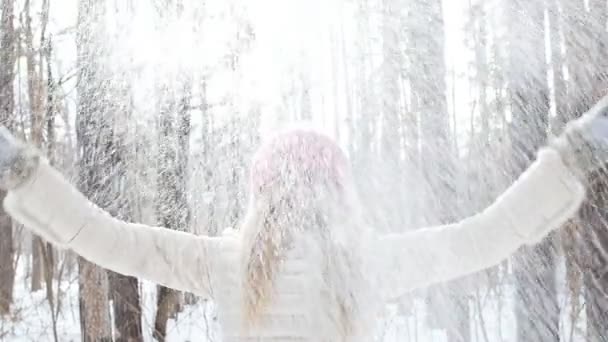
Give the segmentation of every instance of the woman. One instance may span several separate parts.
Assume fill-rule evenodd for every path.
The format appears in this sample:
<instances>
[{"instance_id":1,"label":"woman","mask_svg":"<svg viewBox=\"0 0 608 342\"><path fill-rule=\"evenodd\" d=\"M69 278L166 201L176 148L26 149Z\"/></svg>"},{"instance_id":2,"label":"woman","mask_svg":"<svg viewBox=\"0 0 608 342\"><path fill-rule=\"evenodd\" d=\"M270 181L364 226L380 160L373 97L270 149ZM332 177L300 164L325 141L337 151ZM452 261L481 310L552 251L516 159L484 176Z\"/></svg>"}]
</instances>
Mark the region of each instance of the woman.
<instances>
[{"instance_id":1,"label":"woman","mask_svg":"<svg viewBox=\"0 0 608 342\"><path fill-rule=\"evenodd\" d=\"M385 299L401 295L413 289L462 276L498 264L522 245L536 243L574 214L584 197L584 181L586 174L594 169L595 159L606 160L608 121L605 117L608 102L605 98L580 119L570 123L564 133L539 152L537 159L511 187L484 211L455 224L384 236L375 235L363 225L346 156L330 139L312 131L295 130L276 135L257 152L251 168L251 196L244 222L238 231L228 231L219 237L196 236L188 233L120 221L93 205L32 149L16 141L3 129L0 139L0 185L9 191L3 206L12 217L55 245L72 250L92 262L116 272L149 280L173 288L216 300L225 341L371 341L370 326Z\"/></svg>"}]
</instances>

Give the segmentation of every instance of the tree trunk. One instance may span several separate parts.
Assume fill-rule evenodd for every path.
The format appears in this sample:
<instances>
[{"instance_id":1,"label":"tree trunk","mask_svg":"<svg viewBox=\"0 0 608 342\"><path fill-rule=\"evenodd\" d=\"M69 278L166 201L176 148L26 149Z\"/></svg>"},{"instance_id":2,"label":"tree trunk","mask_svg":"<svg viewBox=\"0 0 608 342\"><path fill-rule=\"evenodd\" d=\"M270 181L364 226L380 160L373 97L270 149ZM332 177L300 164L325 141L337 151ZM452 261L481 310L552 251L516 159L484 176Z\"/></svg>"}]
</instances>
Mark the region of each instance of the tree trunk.
<instances>
[{"instance_id":1,"label":"tree trunk","mask_svg":"<svg viewBox=\"0 0 608 342\"><path fill-rule=\"evenodd\" d=\"M110 106L114 113L122 113L121 119L116 119L112 135L112 143L109 149L111 154L109 164L112 170L107 176L113 179L114 185L111 189L111 200L106 208L110 214L124 221L133 221L134 216L132 203L128 189L132 184L127 174L128 170L128 165L127 161L135 158L132 154L132 147L127 144L126 139L130 125L132 107L129 102L128 97L130 90L126 87L117 87L114 98L115 104ZM139 285L137 278L108 271L110 291L114 313L114 324L116 333L115 342L143 342L141 315L142 311L140 302Z\"/></svg>"},{"instance_id":2,"label":"tree trunk","mask_svg":"<svg viewBox=\"0 0 608 342\"><path fill-rule=\"evenodd\" d=\"M108 282L106 274L104 270L80 257L78 257L79 283L79 303L82 341L87 342L112 342L110 318L108 299Z\"/></svg>"},{"instance_id":3,"label":"tree trunk","mask_svg":"<svg viewBox=\"0 0 608 342\"><path fill-rule=\"evenodd\" d=\"M166 341L167 327L168 319L177 311L176 307L179 300L179 292L163 286L158 286L157 297L157 310L155 319L153 336L157 341L162 342Z\"/></svg>"},{"instance_id":4,"label":"tree trunk","mask_svg":"<svg viewBox=\"0 0 608 342\"><path fill-rule=\"evenodd\" d=\"M109 275L114 314L114 323L116 331L116 335L115 342L138 342L143 341L143 337L141 317L142 310L141 309L139 289L139 283L137 278L126 276L111 272Z\"/></svg>"},{"instance_id":5,"label":"tree trunk","mask_svg":"<svg viewBox=\"0 0 608 342\"><path fill-rule=\"evenodd\" d=\"M382 230L399 229L404 226L404 221L401 198L404 192L401 185L402 174L401 149L400 119L402 110L400 82L402 74L401 70L404 58L400 50L398 34L400 30L401 18L400 13L401 9L395 1L387 0L382 2L383 8L382 43L383 54L382 73L382 86L380 100L382 115L380 130L382 131L379 157L382 162L382 177L385 181L377 184L382 198L391 199L381 203L385 207L382 224L386 225Z\"/></svg>"},{"instance_id":6,"label":"tree trunk","mask_svg":"<svg viewBox=\"0 0 608 342\"><path fill-rule=\"evenodd\" d=\"M159 224L167 228L174 229L180 229L179 222L175 214L178 210L177 208L178 204L177 155L177 141L176 132L174 128L175 118L175 99L173 95L169 90L167 84L161 86L160 102L161 111L159 114L159 158L157 168L157 183L159 195L157 201L157 215L159 220ZM166 338L166 328L168 320L175 310L177 298L174 290L162 286L158 286L157 295L157 309L154 326L154 338L160 342L164 342Z\"/></svg>"},{"instance_id":7,"label":"tree trunk","mask_svg":"<svg viewBox=\"0 0 608 342\"><path fill-rule=\"evenodd\" d=\"M12 129L14 112L14 90L13 85L15 74L14 75L15 57L15 34L13 22L14 18L14 0L6 0L2 2L2 9L0 21L0 124ZM0 205L0 315L8 314L13 300L13 288L15 275L14 262L13 231L11 219ZM6 195L4 191L0 191L0 201L1 203Z\"/></svg>"},{"instance_id":8,"label":"tree trunk","mask_svg":"<svg viewBox=\"0 0 608 342\"><path fill-rule=\"evenodd\" d=\"M36 70L37 64L35 58L37 55L33 43L33 38L31 8L30 1L26 0L24 4L25 22L25 36L26 56L27 78L31 130L30 140L38 148L42 148L43 138L43 96L42 92L43 88L42 70ZM42 288L43 269L42 256L44 246L41 238L32 234L31 246L32 254L31 277L31 290L36 291Z\"/></svg>"},{"instance_id":9,"label":"tree trunk","mask_svg":"<svg viewBox=\"0 0 608 342\"><path fill-rule=\"evenodd\" d=\"M564 42L562 38L562 26L564 23L560 10L562 0L547 0L547 10L549 22L551 58L551 69L553 76L553 81L555 101L555 111L557 115L556 120L551 126L551 130L555 136L560 133L563 127L569 119L566 114L568 106L567 95L567 84L565 80L564 69L566 65L565 61L565 57L562 51L562 46Z\"/></svg>"},{"instance_id":10,"label":"tree trunk","mask_svg":"<svg viewBox=\"0 0 608 342\"><path fill-rule=\"evenodd\" d=\"M213 165L215 164L213 159L214 133L212 117L209 111L209 106L207 98L207 84L204 78L200 83L201 120L202 134L202 144L201 148L203 176L202 178L205 194L203 199L206 212L206 218L207 230L205 233L211 236L216 236L219 232L219 226L217 221L214 197L216 196L213 185L215 181L214 178L215 174Z\"/></svg>"},{"instance_id":11,"label":"tree trunk","mask_svg":"<svg viewBox=\"0 0 608 342\"><path fill-rule=\"evenodd\" d=\"M164 83L161 87L159 122L159 133L158 190L157 213L159 224L170 229L187 230L189 226L190 217L186 193L187 170L189 150L190 120L188 108L189 106L191 81L186 79L183 83L181 98ZM178 312L181 301L181 292L159 285L157 295L157 313L155 318L154 337L159 341L165 341L167 322L169 318Z\"/></svg>"},{"instance_id":12,"label":"tree trunk","mask_svg":"<svg viewBox=\"0 0 608 342\"><path fill-rule=\"evenodd\" d=\"M190 128L190 116L189 107L191 96L192 80L188 74L178 72L158 81L157 91L159 96L158 131L158 141L159 155L157 167L157 184L158 194L156 204L157 219L162 226L170 229L181 230L188 230L190 223L190 214L186 188L188 179L187 171L189 151ZM155 319L153 337L161 342L165 341L168 318L175 317L180 310L183 296L181 292L162 286L158 286L157 297L157 311ZM168 20L176 19L182 20L183 8L179 2L167 1L165 5L162 17ZM203 105L207 105L204 98Z\"/></svg>"},{"instance_id":13,"label":"tree trunk","mask_svg":"<svg viewBox=\"0 0 608 342\"><path fill-rule=\"evenodd\" d=\"M79 97L77 107L77 133L79 156L79 187L83 194L102 208L107 207L111 199L107 191L99 190L111 188L111 180L107 171L111 167L112 113L108 109L110 99L107 69L108 48L104 34L106 1L88 0L80 0L78 11L77 36L77 54L78 74L77 91ZM112 341L110 313L108 301L108 279L105 271L97 266L79 257L79 294L82 340L86 342Z\"/></svg>"},{"instance_id":14,"label":"tree trunk","mask_svg":"<svg viewBox=\"0 0 608 342\"><path fill-rule=\"evenodd\" d=\"M378 97L375 92L375 88L368 75L372 68L371 66L370 27L371 10L367 0L359 0L356 16L357 20L356 35L361 38L357 47L356 69L357 105L357 110L347 114L351 116L351 134L353 142L351 152L354 176L357 183L357 187L361 193L371 194L366 198L362 198L364 207L368 208L370 218L375 222L381 222L381 217L384 210L375 199L379 198L378 190L370 180L369 173L375 171L370 167L375 164L373 160L373 154L375 146L374 139L376 127L376 120L369 120L382 110L377 103Z\"/></svg>"},{"instance_id":15,"label":"tree trunk","mask_svg":"<svg viewBox=\"0 0 608 342\"><path fill-rule=\"evenodd\" d=\"M51 67L52 51L52 41L46 37L46 28L48 23L49 5L49 0L44 0L42 7L42 23L40 65L40 73L42 76L43 64L42 58L46 64L46 86L45 121L47 136L46 152L51 165L55 165L55 147L54 143L55 137L55 124L54 120L56 108L54 104L56 87ZM50 308L53 336L55 342L59 342L58 331L58 319L60 303L59 290L56 297L53 292L53 281L55 273L55 252L50 242L45 243L41 242L45 287L47 300Z\"/></svg>"},{"instance_id":16,"label":"tree trunk","mask_svg":"<svg viewBox=\"0 0 608 342\"><path fill-rule=\"evenodd\" d=\"M110 50L113 58L117 58L121 61L113 66L110 77L112 81L106 90L108 98L106 111L111 119L112 130L109 134L109 144L107 148L107 158L106 177L111 178L112 182L111 187L107 190L109 197L105 209L113 216L124 221L131 222L135 221L135 199L132 191L135 187L135 181L130 172L131 165L136 158L135 152L136 148L134 139L130 138L135 134L133 113L134 107L132 100L133 90L127 75L134 69L129 59L120 57L121 51ZM137 278L108 271L109 285L114 317L115 336L115 342L143 342L142 319L142 310L140 301L139 282ZM121 1L113 1L114 12L122 15L114 15L114 23L123 32L128 36L133 15L132 3Z\"/></svg>"},{"instance_id":17,"label":"tree trunk","mask_svg":"<svg viewBox=\"0 0 608 342\"><path fill-rule=\"evenodd\" d=\"M602 209L608 205L608 169L605 168L591 176L592 187L594 191L590 192L587 200L581 208L581 222L573 235L576 239L574 247L578 247L578 253L570 256L576 258L576 265L582 270L584 287L585 311L587 318L587 335L585 340L591 342L604 342L608 341L606 333L608 326L608 299L605 294L608 287L608 272L606 272L608 241L607 235L604 231L606 227L606 215Z\"/></svg>"},{"instance_id":18,"label":"tree trunk","mask_svg":"<svg viewBox=\"0 0 608 342\"><path fill-rule=\"evenodd\" d=\"M605 1L592 0L588 2L589 12L585 7L585 2L581 0L561 0L562 19L566 50L565 60L569 76L566 95L567 110L558 114L564 122L581 115L605 94L608 87L608 56L606 51L608 36L605 29L607 12ZM580 221L569 230L569 234L564 238L575 237L575 241L568 246L573 250L567 250L568 264L577 267L576 271L582 272L587 329L585 340L592 342L608 342L608 314L608 302L605 297L608 290L608 275L605 255L608 248L608 236L605 223L608 217L600 208L605 207L608 194L608 175L604 169L590 176L591 189L589 195L580 212Z\"/></svg>"},{"instance_id":19,"label":"tree trunk","mask_svg":"<svg viewBox=\"0 0 608 342\"><path fill-rule=\"evenodd\" d=\"M543 3L533 2L509 2L507 11L510 25L508 28L509 64L507 75L512 116L511 136L513 159L512 175L515 178L525 170L535 158L536 150L546 142L550 104L547 77L548 69L545 52L544 8ZM555 280L555 252L551 236L535 247L524 247L513 257L513 264L516 281L515 311L517 323L517 337L519 342L530 341L559 341L559 308Z\"/></svg>"},{"instance_id":20,"label":"tree trunk","mask_svg":"<svg viewBox=\"0 0 608 342\"><path fill-rule=\"evenodd\" d=\"M444 224L455 221L457 215L456 168L456 152L449 124L450 118L447 107L446 68L445 62L444 29L442 2L438 0L413 3L407 21L407 43L412 48L408 52L410 63L415 69L410 76L412 108L418 115L420 122L420 139L424 141L420 150L421 173L424 178L423 221L426 225ZM468 299L461 286L462 280L432 287L427 298L432 321L439 327L445 329L449 342L464 342L470 340L470 324Z\"/></svg>"},{"instance_id":21,"label":"tree trunk","mask_svg":"<svg viewBox=\"0 0 608 342\"><path fill-rule=\"evenodd\" d=\"M551 51L551 65L552 69L556 116L550 128L553 135L557 135L561 133L566 123L573 118L573 114L568 111L569 104L567 83L565 79L564 70L566 63L566 57L562 51L562 47L564 40L562 39L563 27L566 23L562 15L563 7L562 0L547 0L547 10L549 22L550 47ZM575 324L581 312L582 275L579 263L580 262L577 243L579 239L578 230L582 225L576 224L573 220L567 224L560 230L558 234L561 244L561 248L565 257L566 273L566 281L570 304L570 316L571 324ZM585 212L585 203L580 211Z\"/></svg>"},{"instance_id":22,"label":"tree trunk","mask_svg":"<svg viewBox=\"0 0 608 342\"><path fill-rule=\"evenodd\" d=\"M608 87L608 57L606 49L608 41L606 30L607 7L604 1L594 0L588 1L587 8L584 0L554 0L562 11L552 10L561 25L567 51L563 59L567 68L569 77L565 90L559 99L556 87L556 102L562 104L557 110L558 122L563 123L581 115L605 94ZM605 169L593 174L590 178L591 189L588 193L588 197L580 212L580 220L566 230L563 236L569 274L570 287L574 295L578 294L578 277L581 273L583 282L587 332L586 341L595 342L608 342L608 315L608 302L605 297L608 290L608 273L605 268L607 260L605 256L608 246L608 235L605 223L608 217L600 208L605 207L608 194L607 174Z\"/></svg>"}]
</instances>

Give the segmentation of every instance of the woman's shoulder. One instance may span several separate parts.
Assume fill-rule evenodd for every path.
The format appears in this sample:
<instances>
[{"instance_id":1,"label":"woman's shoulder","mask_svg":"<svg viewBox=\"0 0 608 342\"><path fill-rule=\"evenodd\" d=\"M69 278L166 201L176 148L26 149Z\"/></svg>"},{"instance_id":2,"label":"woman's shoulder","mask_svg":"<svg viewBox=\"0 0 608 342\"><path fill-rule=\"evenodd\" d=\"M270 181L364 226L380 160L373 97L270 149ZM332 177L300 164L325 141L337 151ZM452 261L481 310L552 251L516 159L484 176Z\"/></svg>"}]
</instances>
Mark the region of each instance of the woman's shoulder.
<instances>
[{"instance_id":1,"label":"woman's shoulder","mask_svg":"<svg viewBox=\"0 0 608 342\"><path fill-rule=\"evenodd\" d=\"M242 240L242 233L238 230L234 228L230 227L224 229L221 234L219 234L216 238L218 242L217 243L222 250L222 254L226 254L229 255L237 253L241 250Z\"/></svg>"}]
</instances>

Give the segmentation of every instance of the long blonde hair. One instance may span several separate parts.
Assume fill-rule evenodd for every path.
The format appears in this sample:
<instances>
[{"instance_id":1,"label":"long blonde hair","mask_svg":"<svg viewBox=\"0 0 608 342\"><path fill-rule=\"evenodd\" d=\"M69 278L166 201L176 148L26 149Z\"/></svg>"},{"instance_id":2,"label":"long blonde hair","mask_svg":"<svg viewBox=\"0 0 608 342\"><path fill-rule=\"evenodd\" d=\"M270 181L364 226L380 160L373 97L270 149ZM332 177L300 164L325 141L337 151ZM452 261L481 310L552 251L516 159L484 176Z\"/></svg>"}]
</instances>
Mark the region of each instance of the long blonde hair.
<instances>
[{"instance_id":1,"label":"long blonde hair","mask_svg":"<svg viewBox=\"0 0 608 342\"><path fill-rule=\"evenodd\" d=\"M327 299L322 310L331 311L340 334L346 339L355 333L363 309L357 299L358 293L365 282L363 276L361 246L365 229L350 173L345 156L338 147L325 137L311 131L291 131L277 138L259 152L252 166L252 186L248 210L242 227L243 241L242 268L245 273L243 279L243 294L246 325L254 324L272 301L275 283L280 263L294 246L299 243L299 236L310 238L321 252L323 280L327 289ZM311 152L317 160L309 161Z\"/></svg>"}]
</instances>

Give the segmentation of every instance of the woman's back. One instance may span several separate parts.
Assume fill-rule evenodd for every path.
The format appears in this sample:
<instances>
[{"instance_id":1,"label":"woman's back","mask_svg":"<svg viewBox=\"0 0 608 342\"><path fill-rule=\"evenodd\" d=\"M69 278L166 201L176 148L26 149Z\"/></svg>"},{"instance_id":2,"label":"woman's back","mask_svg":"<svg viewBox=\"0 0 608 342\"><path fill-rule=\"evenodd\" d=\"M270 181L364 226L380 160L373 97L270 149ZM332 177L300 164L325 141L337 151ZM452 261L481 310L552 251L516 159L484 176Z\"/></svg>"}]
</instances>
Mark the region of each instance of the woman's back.
<instances>
[{"instance_id":1,"label":"woman's back","mask_svg":"<svg viewBox=\"0 0 608 342\"><path fill-rule=\"evenodd\" d=\"M240 261L242 249L240 235L231 232L226 236L228 242L224 247L232 251L224 254L222 258L216 259L213 275L211 280L213 296L218 308L218 317L222 329L223 341L228 342L255 341L268 342L291 341L318 341L325 342L371 340L351 336L346 339L340 336L340 317L323 277L323 257L317 245L302 238L294 248L286 252L284 258L280 263L274 282L272 294L263 312L252 321L246 317L247 311L244 307L243 274ZM358 298L368 298L360 293ZM363 322L352 322L359 326Z\"/></svg>"}]
</instances>

